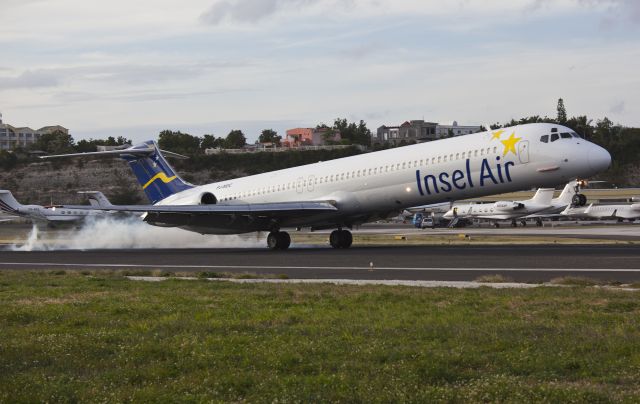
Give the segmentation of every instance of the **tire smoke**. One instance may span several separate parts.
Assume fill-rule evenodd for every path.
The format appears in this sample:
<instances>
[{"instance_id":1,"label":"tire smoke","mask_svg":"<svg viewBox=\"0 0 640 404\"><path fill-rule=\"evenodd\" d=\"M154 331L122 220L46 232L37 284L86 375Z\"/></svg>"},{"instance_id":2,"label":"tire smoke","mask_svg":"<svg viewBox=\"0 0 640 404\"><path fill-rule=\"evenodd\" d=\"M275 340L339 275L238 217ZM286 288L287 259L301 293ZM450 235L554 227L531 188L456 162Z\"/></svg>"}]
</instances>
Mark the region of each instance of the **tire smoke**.
<instances>
[{"instance_id":1,"label":"tire smoke","mask_svg":"<svg viewBox=\"0 0 640 404\"><path fill-rule=\"evenodd\" d=\"M9 247L13 251L36 251L110 249L164 248L264 248L266 243L264 234L251 233L244 235L204 235L176 228L163 228L152 226L141 221L137 218L103 218L87 221L78 229L71 229L60 232L43 231L34 225L24 244L15 244Z\"/></svg>"}]
</instances>

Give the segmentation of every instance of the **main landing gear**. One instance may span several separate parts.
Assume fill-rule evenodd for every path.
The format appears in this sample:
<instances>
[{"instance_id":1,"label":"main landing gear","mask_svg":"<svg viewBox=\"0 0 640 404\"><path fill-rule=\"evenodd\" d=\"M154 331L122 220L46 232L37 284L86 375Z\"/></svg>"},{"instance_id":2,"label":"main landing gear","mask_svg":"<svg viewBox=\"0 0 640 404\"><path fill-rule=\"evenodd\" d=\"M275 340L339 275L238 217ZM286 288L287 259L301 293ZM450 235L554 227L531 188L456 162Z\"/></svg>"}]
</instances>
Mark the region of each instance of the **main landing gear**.
<instances>
[{"instance_id":1,"label":"main landing gear","mask_svg":"<svg viewBox=\"0 0 640 404\"><path fill-rule=\"evenodd\" d=\"M267 238L267 242L268 246L271 250L285 250L289 248L291 241L290 235L286 232L278 231L273 231L268 234Z\"/></svg>"},{"instance_id":2,"label":"main landing gear","mask_svg":"<svg viewBox=\"0 0 640 404\"><path fill-rule=\"evenodd\" d=\"M338 229L340 230L334 230L330 235L329 241L331 246L336 249L344 249L348 248L352 245L353 239L352 235L350 231L346 230Z\"/></svg>"}]
</instances>

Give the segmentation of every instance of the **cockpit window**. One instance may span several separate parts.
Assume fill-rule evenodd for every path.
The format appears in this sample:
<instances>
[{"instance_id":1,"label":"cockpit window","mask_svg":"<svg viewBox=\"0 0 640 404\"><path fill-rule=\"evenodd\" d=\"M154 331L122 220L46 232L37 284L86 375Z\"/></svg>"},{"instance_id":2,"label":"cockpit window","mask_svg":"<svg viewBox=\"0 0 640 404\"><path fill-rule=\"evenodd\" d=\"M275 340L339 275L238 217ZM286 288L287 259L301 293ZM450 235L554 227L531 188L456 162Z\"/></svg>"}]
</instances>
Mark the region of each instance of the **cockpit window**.
<instances>
[{"instance_id":1,"label":"cockpit window","mask_svg":"<svg viewBox=\"0 0 640 404\"><path fill-rule=\"evenodd\" d=\"M557 133L553 133L551 136L551 142L553 142L559 139L559 135Z\"/></svg>"},{"instance_id":2,"label":"cockpit window","mask_svg":"<svg viewBox=\"0 0 640 404\"><path fill-rule=\"evenodd\" d=\"M542 137L541 135L540 141L544 143L548 143L549 139L549 135L543 135Z\"/></svg>"},{"instance_id":3,"label":"cockpit window","mask_svg":"<svg viewBox=\"0 0 640 404\"><path fill-rule=\"evenodd\" d=\"M552 128L551 131L553 133L555 133L559 130L556 128Z\"/></svg>"},{"instance_id":4,"label":"cockpit window","mask_svg":"<svg viewBox=\"0 0 640 404\"><path fill-rule=\"evenodd\" d=\"M577 138L581 138L582 137L575 132L570 132L573 137Z\"/></svg>"},{"instance_id":5,"label":"cockpit window","mask_svg":"<svg viewBox=\"0 0 640 404\"><path fill-rule=\"evenodd\" d=\"M570 133L564 132L565 133L561 133L561 137L564 139L570 138L572 137Z\"/></svg>"}]
</instances>

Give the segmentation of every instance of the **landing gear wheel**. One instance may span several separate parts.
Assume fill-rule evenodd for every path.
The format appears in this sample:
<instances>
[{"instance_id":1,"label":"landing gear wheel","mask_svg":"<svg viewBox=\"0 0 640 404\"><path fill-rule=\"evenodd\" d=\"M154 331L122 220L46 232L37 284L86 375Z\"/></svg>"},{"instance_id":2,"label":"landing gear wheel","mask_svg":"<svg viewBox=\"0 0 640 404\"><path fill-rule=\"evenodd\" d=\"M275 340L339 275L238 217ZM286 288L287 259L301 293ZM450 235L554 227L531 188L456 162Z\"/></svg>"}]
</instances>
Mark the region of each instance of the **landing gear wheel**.
<instances>
[{"instance_id":1,"label":"landing gear wheel","mask_svg":"<svg viewBox=\"0 0 640 404\"><path fill-rule=\"evenodd\" d=\"M347 230L334 230L330 235L329 241L331 246L334 248L339 249L339 248L344 249L348 248L352 245L353 239L351 232Z\"/></svg>"},{"instance_id":2,"label":"landing gear wheel","mask_svg":"<svg viewBox=\"0 0 640 404\"><path fill-rule=\"evenodd\" d=\"M521 220L521 223L522 227L526 227L527 226L527 222L525 220Z\"/></svg>"},{"instance_id":3,"label":"landing gear wheel","mask_svg":"<svg viewBox=\"0 0 640 404\"><path fill-rule=\"evenodd\" d=\"M587 202L587 197L583 194L579 194L580 204L580 206L585 206Z\"/></svg>"},{"instance_id":4,"label":"landing gear wheel","mask_svg":"<svg viewBox=\"0 0 640 404\"><path fill-rule=\"evenodd\" d=\"M543 222L542 219L537 219L536 221L536 225L539 227L542 227L543 226Z\"/></svg>"},{"instance_id":5,"label":"landing gear wheel","mask_svg":"<svg viewBox=\"0 0 640 404\"><path fill-rule=\"evenodd\" d=\"M583 194L575 194L572 198L572 202L573 206L582 207L580 206L585 206L587 202L587 199L585 195Z\"/></svg>"},{"instance_id":6,"label":"landing gear wheel","mask_svg":"<svg viewBox=\"0 0 640 404\"><path fill-rule=\"evenodd\" d=\"M495 228L499 228L500 226L501 225L497 222L496 222L493 224Z\"/></svg>"},{"instance_id":7,"label":"landing gear wheel","mask_svg":"<svg viewBox=\"0 0 640 404\"><path fill-rule=\"evenodd\" d=\"M511 225L511 227L517 227L517 222L514 220L512 220Z\"/></svg>"},{"instance_id":8,"label":"landing gear wheel","mask_svg":"<svg viewBox=\"0 0 640 404\"><path fill-rule=\"evenodd\" d=\"M290 235L286 232L269 232L267 239L267 243L268 247L272 250L285 250L289 248L291 241Z\"/></svg>"}]
</instances>

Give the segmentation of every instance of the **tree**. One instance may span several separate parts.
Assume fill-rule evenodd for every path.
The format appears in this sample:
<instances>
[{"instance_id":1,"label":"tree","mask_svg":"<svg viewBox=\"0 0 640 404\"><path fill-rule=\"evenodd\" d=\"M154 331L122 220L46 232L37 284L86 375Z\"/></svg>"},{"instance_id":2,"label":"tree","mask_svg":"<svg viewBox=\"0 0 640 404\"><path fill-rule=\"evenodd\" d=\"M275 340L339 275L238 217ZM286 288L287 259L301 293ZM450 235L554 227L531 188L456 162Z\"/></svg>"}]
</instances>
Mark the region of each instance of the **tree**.
<instances>
[{"instance_id":1,"label":"tree","mask_svg":"<svg viewBox=\"0 0 640 404\"><path fill-rule=\"evenodd\" d=\"M224 146L224 141L226 141L222 138L217 138L213 135L208 134L204 134L200 146L202 150L210 149L215 148L223 148Z\"/></svg>"},{"instance_id":2,"label":"tree","mask_svg":"<svg viewBox=\"0 0 640 404\"><path fill-rule=\"evenodd\" d=\"M58 154L71 153L75 151L74 146L74 141L71 135L59 130L55 130L55 131L41 135L31 148L37 150L41 150L53 154Z\"/></svg>"},{"instance_id":3,"label":"tree","mask_svg":"<svg viewBox=\"0 0 640 404\"><path fill-rule=\"evenodd\" d=\"M246 138L241 130L232 130L227 136L225 140L225 147L230 149L235 148L241 148L246 145Z\"/></svg>"},{"instance_id":4,"label":"tree","mask_svg":"<svg viewBox=\"0 0 640 404\"><path fill-rule=\"evenodd\" d=\"M158 143L161 149L168 150L177 153L190 155L195 154L199 151L201 139L198 137L183 133L179 131L164 130L160 132Z\"/></svg>"},{"instance_id":5,"label":"tree","mask_svg":"<svg viewBox=\"0 0 640 404\"><path fill-rule=\"evenodd\" d=\"M557 108L557 122L563 124L567 122L567 115L563 100L564 99L560 98L558 99Z\"/></svg>"},{"instance_id":6,"label":"tree","mask_svg":"<svg viewBox=\"0 0 640 404\"><path fill-rule=\"evenodd\" d=\"M277 133L277 132L272 129L266 129L261 132L261 133L259 137L259 142L262 143L271 143L279 146L282 138Z\"/></svg>"}]
</instances>

